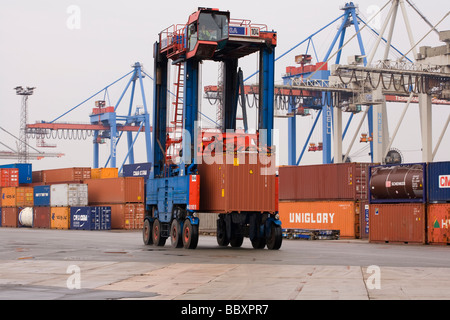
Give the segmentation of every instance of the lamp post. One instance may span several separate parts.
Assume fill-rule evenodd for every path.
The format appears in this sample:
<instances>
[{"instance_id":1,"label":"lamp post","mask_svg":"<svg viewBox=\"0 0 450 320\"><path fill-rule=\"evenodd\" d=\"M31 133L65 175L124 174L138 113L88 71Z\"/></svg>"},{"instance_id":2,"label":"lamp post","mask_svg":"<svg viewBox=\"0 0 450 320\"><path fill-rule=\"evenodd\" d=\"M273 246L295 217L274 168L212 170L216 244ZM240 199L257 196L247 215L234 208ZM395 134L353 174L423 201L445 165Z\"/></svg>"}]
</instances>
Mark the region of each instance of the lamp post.
<instances>
[{"instance_id":1,"label":"lamp post","mask_svg":"<svg viewBox=\"0 0 450 320\"><path fill-rule=\"evenodd\" d=\"M19 137L18 158L18 163L28 163L28 145L26 129L28 114L28 97L33 95L35 87L28 87L24 88L21 86L14 88L17 95L22 96L22 101L20 119L20 133Z\"/></svg>"}]
</instances>

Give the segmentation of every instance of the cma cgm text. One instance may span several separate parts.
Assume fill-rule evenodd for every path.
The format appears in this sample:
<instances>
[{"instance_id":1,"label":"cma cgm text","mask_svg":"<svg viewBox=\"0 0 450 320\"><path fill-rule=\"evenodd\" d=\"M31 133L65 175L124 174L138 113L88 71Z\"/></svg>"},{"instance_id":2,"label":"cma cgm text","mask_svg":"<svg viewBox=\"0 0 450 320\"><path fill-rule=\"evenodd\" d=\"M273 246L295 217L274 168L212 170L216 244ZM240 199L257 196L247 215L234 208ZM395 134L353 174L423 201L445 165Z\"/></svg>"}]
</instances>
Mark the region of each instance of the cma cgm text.
<instances>
[{"instance_id":1,"label":"cma cgm text","mask_svg":"<svg viewBox=\"0 0 450 320\"><path fill-rule=\"evenodd\" d=\"M289 219L291 223L329 223L333 224L334 220L335 213L290 213L289 215Z\"/></svg>"}]
</instances>

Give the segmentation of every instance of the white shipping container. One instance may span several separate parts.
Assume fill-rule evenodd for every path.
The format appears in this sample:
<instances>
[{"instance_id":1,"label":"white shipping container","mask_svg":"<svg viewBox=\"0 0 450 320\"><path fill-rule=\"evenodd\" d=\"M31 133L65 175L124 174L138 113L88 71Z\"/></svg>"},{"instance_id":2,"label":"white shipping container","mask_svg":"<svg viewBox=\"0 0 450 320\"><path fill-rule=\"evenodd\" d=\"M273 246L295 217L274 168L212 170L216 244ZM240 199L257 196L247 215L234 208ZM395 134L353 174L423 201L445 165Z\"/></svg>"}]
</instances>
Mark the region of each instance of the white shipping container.
<instances>
[{"instance_id":1,"label":"white shipping container","mask_svg":"<svg viewBox=\"0 0 450 320\"><path fill-rule=\"evenodd\" d=\"M84 206L88 206L88 188L87 184L56 184L51 186L50 193L50 203L51 207L61 207Z\"/></svg>"}]
</instances>

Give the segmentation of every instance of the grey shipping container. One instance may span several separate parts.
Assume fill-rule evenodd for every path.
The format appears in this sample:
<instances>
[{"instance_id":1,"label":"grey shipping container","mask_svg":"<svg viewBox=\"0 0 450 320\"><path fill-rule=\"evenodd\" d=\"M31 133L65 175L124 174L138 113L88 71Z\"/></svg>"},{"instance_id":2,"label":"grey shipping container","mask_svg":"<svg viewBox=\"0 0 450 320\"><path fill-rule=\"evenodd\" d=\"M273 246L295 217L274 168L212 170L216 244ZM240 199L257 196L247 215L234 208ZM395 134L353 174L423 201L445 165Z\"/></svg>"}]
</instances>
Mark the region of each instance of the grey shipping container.
<instances>
[{"instance_id":1,"label":"grey shipping container","mask_svg":"<svg viewBox=\"0 0 450 320\"><path fill-rule=\"evenodd\" d=\"M450 162L437 162L435 163L429 163L427 171L427 183L428 201L432 203L441 203L450 202Z\"/></svg>"},{"instance_id":2,"label":"grey shipping container","mask_svg":"<svg viewBox=\"0 0 450 320\"><path fill-rule=\"evenodd\" d=\"M83 206L88 206L88 186L85 184L56 184L51 186L50 191L50 203L51 207L60 207Z\"/></svg>"}]
</instances>

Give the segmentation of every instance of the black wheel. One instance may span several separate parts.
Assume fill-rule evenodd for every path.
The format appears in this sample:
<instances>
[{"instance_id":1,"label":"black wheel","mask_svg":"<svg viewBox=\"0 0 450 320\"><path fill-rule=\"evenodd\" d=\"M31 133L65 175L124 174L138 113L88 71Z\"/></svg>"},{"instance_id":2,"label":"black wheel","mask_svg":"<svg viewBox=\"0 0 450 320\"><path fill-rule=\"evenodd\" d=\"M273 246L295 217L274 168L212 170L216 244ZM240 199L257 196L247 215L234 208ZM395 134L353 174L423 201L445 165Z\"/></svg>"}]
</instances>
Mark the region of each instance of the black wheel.
<instances>
[{"instance_id":1,"label":"black wheel","mask_svg":"<svg viewBox=\"0 0 450 320\"><path fill-rule=\"evenodd\" d=\"M261 238L256 238L251 241L252 245L254 249L263 249L265 246L266 244L266 240L267 239L259 237Z\"/></svg>"},{"instance_id":2,"label":"black wheel","mask_svg":"<svg viewBox=\"0 0 450 320\"><path fill-rule=\"evenodd\" d=\"M282 230L280 226L273 224L272 224L271 228L271 232L270 237L267 238L267 245L268 249L272 250L276 250L280 249L282 242Z\"/></svg>"},{"instance_id":3,"label":"black wheel","mask_svg":"<svg viewBox=\"0 0 450 320\"><path fill-rule=\"evenodd\" d=\"M145 219L143 229L143 241L145 245L151 245L153 244L152 233L152 226L149 219Z\"/></svg>"},{"instance_id":4,"label":"black wheel","mask_svg":"<svg viewBox=\"0 0 450 320\"><path fill-rule=\"evenodd\" d=\"M244 237L242 233L242 229L240 225L235 223L232 223L231 226L231 236L230 243L232 247L241 247L243 242Z\"/></svg>"},{"instance_id":5,"label":"black wheel","mask_svg":"<svg viewBox=\"0 0 450 320\"><path fill-rule=\"evenodd\" d=\"M171 244L173 248L180 248L183 246L182 237L181 227L180 222L176 219L175 218L172 222L170 232Z\"/></svg>"},{"instance_id":6,"label":"black wheel","mask_svg":"<svg viewBox=\"0 0 450 320\"><path fill-rule=\"evenodd\" d=\"M198 225L192 225L189 219L186 219L183 228L183 235L182 233L183 244L184 248L189 249L194 249L197 247L199 234L198 231Z\"/></svg>"},{"instance_id":7,"label":"black wheel","mask_svg":"<svg viewBox=\"0 0 450 320\"><path fill-rule=\"evenodd\" d=\"M243 235L239 234L234 234L230 240L230 243L232 247L241 247L244 239Z\"/></svg>"},{"instance_id":8,"label":"black wheel","mask_svg":"<svg viewBox=\"0 0 450 320\"><path fill-rule=\"evenodd\" d=\"M161 236L161 224L159 220L157 219L155 219L153 223L152 231L152 235L153 243L155 246L164 246L166 241L166 238Z\"/></svg>"},{"instance_id":9,"label":"black wheel","mask_svg":"<svg viewBox=\"0 0 450 320\"><path fill-rule=\"evenodd\" d=\"M218 219L217 222L217 232L216 234L217 242L219 245L220 246L229 246L227 245L231 242L230 241L227 236L226 229L226 224L224 220L225 219Z\"/></svg>"}]
</instances>

